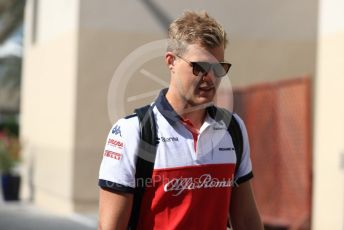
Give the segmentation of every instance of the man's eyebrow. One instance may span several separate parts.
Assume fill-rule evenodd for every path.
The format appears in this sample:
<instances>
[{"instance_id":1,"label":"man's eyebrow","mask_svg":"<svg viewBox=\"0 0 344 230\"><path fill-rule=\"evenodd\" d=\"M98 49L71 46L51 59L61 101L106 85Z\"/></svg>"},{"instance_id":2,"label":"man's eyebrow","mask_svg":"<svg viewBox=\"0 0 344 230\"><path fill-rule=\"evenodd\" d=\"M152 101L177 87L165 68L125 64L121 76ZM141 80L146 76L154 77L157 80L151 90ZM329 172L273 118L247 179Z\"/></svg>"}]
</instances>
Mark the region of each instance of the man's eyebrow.
<instances>
[{"instance_id":1,"label":"man's eyebrow","mask_svg":"<svg viewBox=\"0 0 344 230\"><path fill-rule=\"evenodd\" d=\"M212 63L227 62L227 61L222 59L222 60L213 61L201 60L190 60L190 62L203 62Z\"/></svg>"}]
</instances>

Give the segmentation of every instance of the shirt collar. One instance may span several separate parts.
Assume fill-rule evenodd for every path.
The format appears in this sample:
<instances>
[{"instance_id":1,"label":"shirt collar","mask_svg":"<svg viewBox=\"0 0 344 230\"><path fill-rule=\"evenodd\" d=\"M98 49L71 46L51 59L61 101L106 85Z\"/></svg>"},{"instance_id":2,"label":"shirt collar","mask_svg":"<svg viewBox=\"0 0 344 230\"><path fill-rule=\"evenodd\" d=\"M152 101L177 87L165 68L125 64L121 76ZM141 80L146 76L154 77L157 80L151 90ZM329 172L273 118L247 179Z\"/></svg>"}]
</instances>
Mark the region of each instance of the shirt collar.
<instances>
[{"instance_id":1,"label":"shirt collar","mask_svg":"<svg viewBox=\"0 0 344 230\"><path fill-rule=\"evenodd\" d=\"M155 102L155 104L160 113L161 113L170 124L172 124L178 121L180 121L181 117L177 114L166 98L166 94L168 90L168 88L164 88L166 89L161 90ZM207 109L207 113L206 120L204 120L212 124L211 119L215 120L217 122L221 122L219 121L223 120L222 116L218 116L217 112L217 108L214 106L209 106Z\"/></svg>"},{"instance_id":2,"label":"shirt collar","mask_svg":"<svg viewBox=\"0 0 344 230\"><path fill-rule=\"evenodd\" d=\"M159 95L155 102L155 104L160 113L166 118L169 123L173 123L179 121L180 119L180 117L175 111L170 104L166 98L166 94L168 90L168 88L164 88L166 89L161 90Z\"/></svg>"}]
</instances>

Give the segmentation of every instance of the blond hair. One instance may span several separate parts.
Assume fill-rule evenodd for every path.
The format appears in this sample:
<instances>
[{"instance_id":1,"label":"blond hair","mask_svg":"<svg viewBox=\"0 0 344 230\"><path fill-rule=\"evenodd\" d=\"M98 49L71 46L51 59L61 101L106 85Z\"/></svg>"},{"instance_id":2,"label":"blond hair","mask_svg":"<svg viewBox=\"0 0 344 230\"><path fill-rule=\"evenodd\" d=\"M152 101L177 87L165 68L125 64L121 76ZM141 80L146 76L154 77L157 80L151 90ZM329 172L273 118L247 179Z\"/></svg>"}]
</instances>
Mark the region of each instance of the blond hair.
<instances>
[{"instance_id":1,"label":"blond hair","mask_svg":"<svg viewBox=\"0 0 344 230\"><path fill-rule=\"evenodd\" d=\"M207 12L203 11L198 12L194 11L185 11L182 16L173 21L170 25L168 32L169 39L168 44L167 51L173 52L178 55L182 54L187 50L187 45L194 44L198 44L205 48L210 49L223 45L225 49L227 42L227 38L226 33L222 26L213 18L208 15Z\"/></svg>"}]
</instances>

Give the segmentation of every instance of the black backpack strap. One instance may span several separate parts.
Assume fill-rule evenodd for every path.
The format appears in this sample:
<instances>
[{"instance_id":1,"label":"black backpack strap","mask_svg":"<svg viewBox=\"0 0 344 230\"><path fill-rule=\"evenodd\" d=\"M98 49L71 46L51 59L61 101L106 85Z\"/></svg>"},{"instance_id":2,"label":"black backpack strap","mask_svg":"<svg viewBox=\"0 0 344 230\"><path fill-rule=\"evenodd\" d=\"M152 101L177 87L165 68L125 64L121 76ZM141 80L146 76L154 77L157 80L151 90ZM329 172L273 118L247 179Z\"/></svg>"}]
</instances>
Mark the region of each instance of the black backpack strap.
<instances>
[{"instance_id":1,"label":"black backpack strap","mask_svg":"<svg viewBox=\"0 0 344 230\"><path fill-rule=\"evenodd\" d=\"M137 227L140 212L140 208L142 200L145 190L146 181L152 177L158 141L157 140L157 136L155 120L153 112L153 107L149 105L145 106L134 110L137 115L139 120L140 128L140 140L137 159L136 165L135 182L136 187L135 187L132 210L128 226L128 229L135 230Z\"/></svg>"},{"instance_id":2,"label":"black backpack strap","mask_svg":"<svg viewBox=\"0 0 344 230\"><path fill-rule=\"evenodd\" d=\"M235 171L235 175L236 175L240 166L242 160L243 150L243 138L241 128L236 118L232 114L232 119L229 125L228 130L232 138L236 154L237 160Z\"/></svg>"},{"instance_id":3,"label":"black backpack strap","mask_svg":"<svg viewBox=\"0 0 344 230\"><path fill-rule=\"evenodd\" d=\"M220 115L223 119L228 128L227 129L230 134L231 135L235 150L237 161L235 169L235 175L236 175L241 163L243 152L243 138L241 129L240 125L234 115L228 111L222 108L217 108L217 111L221 113ZM235 185L237 185L236 182Z\"/></svg>"},{"instance_id":4,"label":"black backpack strap","mask_svg":"<svg viewBox=\"0 0 344 230\"><path fill-rule=\"evenodd\" d=\"M236 175L241 163L243 152L243 138L241 129L240 125L235 117L232 113L222 108L217 108L217 111L222 118L225 123L227 127L227 130L231 136L235 150L237 160L234 175ZM227 227L231 228L230 220L228 217L227 223ZM236 183L235 181L234 186L238 186L237 181Z\"/></svg>"}]
</instances>

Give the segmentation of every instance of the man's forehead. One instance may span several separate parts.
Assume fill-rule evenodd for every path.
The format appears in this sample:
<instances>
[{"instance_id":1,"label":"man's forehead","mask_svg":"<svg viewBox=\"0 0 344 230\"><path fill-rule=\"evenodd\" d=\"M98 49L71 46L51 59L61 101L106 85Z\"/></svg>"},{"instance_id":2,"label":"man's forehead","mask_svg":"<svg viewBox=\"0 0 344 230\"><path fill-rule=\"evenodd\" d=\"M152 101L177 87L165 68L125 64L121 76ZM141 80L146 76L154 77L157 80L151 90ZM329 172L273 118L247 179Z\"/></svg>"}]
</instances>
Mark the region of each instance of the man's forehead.
<instances>
[{"instance_id":1,"label":"man's forehead","mask_svg":"<svg viewBox=\"0 0 344 230\"><path fill-rule=\"evenodd\" d=\"M214 48L204 48L206 47L199 45L201 44L189 44L186 49L184 55L188 57L192 57L205 58L209 59L210 57L211 59L213 58L217 60L222 61L224 58L224 48L223 46L219 46Z\"/></svg>"}]
</instances>

